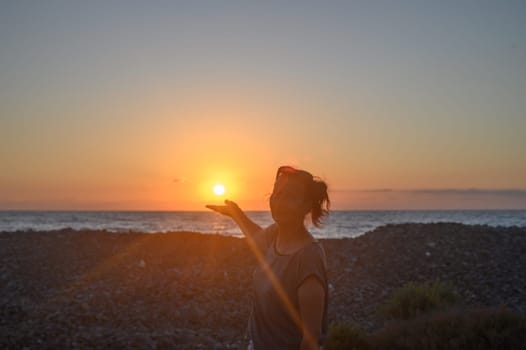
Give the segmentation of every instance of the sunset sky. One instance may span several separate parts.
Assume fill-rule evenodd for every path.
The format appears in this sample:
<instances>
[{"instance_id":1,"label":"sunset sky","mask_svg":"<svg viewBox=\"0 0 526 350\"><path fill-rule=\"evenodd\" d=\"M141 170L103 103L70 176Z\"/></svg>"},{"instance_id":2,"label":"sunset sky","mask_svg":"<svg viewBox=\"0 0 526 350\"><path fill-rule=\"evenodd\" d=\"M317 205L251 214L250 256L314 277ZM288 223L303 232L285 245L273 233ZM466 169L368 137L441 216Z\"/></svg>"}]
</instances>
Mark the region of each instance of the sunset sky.
<instances>
[{"instance_id":1,"label":"sunset sky","mask_svg":"<svg viewBox=\"0 0 526 350\"><path fill-rule=\"evenodd\" d=\"M246 209L266 209L277 166L287 164L306 169L328 181L334 209L471 209L526 208L526 1L419 1L286 1L262 1L257 4L241 1L0 1L0 209L78 210L205 210L204 205L230 198ZM226 193L217 197L212 190L216 183L225 184Z\"/></svg>"}]
</instances>

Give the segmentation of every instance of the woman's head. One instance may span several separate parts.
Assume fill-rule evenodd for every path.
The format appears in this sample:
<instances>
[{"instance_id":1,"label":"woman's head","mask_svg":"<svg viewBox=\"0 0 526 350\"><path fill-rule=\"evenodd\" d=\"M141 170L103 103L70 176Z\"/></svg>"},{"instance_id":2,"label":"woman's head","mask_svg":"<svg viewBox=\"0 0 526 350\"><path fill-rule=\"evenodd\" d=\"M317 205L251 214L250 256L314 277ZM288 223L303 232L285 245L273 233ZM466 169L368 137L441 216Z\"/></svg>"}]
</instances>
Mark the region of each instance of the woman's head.
<instances>
[{"instance_id":1,"label":"woman's head","mask_svg":"<svg viewBox=\"0 0 526 350\"><path fill-rule=\"evenodd\" d=\"M279 224L294 221L303 221L306 215L310 213L313 224L318 227L321 225L323 218L327 216L329 211L330 202L327 191L327 186L325 182L306 171L297 169L289 166L281 166L277 172L274 187L270 200L270 206L273 218Z\"/></svg>"}]
</instances>

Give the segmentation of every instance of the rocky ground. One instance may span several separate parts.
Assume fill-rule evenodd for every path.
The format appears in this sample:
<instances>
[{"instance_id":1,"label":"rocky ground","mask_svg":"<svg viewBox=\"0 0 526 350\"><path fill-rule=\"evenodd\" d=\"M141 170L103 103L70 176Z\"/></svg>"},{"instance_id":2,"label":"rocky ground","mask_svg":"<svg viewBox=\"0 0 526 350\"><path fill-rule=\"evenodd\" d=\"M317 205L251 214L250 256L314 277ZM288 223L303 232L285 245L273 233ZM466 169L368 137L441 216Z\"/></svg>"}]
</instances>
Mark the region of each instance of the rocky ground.
<instances>
[{"instance_id":1,"label":"rocky ground","mask_svg":"<svg viewBox=\"0 0 526 350\"><path fill-rule=\"evenodd\" d=\"M237 349L246 347L245 333L251 299L251 275L256 263L243 239L186 232L163 234L84 232L64 230L51 232L30 232L0 233L0 349L33 349L62 348L77 349L111 348L164 349ZM377 308L397 288L410 281L422 282L438 280L451 282L466 302L475 305L507 305L518 313L526 314L526 279L524 273L526 266L526 228L498 228L445 223L387 225L353 239L324 239L323 244L327 253L331 288L329 311L330 322L340 320L353 322L369 330L382 326L376 315Z\"/></svg>"}]
</instances>

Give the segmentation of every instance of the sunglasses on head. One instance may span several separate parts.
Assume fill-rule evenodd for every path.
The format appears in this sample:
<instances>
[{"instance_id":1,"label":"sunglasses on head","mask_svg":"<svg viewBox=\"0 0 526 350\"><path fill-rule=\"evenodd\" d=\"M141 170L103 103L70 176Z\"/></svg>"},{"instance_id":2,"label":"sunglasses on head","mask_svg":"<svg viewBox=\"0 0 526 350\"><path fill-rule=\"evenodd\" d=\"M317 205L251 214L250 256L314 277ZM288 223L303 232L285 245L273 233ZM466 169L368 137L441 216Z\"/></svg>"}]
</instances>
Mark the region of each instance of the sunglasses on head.
<instances>
[{"instance_id":1,"label":"sunglasses on head","mask_svg":"<svg viewBox=\"0 0 526 350\"><path fill-rule=\"evenodd\" d=\"M311 182L313 181L313 176L309 172L302 170L300 170L290 166L282 166L278 168L276 175L276 180L281 176L294 176L301 177Z\"/></svg>"}]
</instances>

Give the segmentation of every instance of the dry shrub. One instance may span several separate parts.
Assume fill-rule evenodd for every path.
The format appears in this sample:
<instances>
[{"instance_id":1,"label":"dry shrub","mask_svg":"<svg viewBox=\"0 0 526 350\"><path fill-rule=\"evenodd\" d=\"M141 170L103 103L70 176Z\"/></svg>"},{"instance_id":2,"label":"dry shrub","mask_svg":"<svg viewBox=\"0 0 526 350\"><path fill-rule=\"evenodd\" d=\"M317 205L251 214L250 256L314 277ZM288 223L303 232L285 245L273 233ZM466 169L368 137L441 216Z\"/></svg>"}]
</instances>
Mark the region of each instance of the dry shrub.
<instances>
[{"instance_id":1,"label":"dry shrub","mask_svg":"<svg viewBox=\"0 0 526 350\"><path fill-rule=\"evenodd\" d=\"M337 323L330 326L328 338L323 348L325 350L347 349L352 350L368 350L369 347L366 333L360 328L354 325L346 323Z\"/></svg>"},{"instance_id":2,"label":"dry shrub","mask_svg":"<svg viewBox=\"0 0 526 350\"><path fill-rule=\"evenodd\" d=\"M449 307L459 302L459 298L455 292L453 286L444 282L436 281L437 282L423 284L409 283L396 291L393 296L379 310L380 315L387 319L408 319L437 310Z\"/></svg>"}]
</instances>

